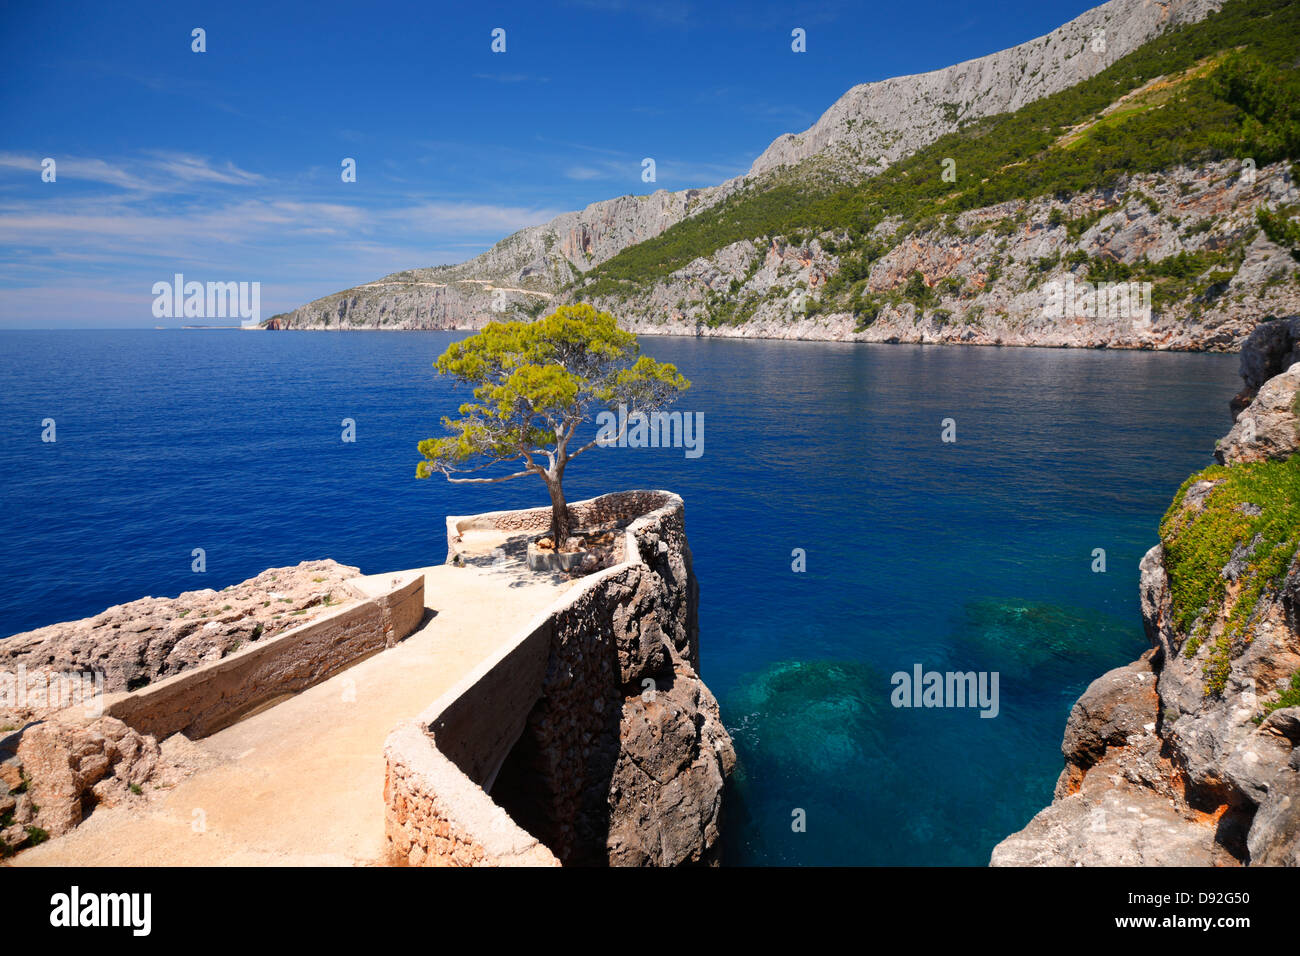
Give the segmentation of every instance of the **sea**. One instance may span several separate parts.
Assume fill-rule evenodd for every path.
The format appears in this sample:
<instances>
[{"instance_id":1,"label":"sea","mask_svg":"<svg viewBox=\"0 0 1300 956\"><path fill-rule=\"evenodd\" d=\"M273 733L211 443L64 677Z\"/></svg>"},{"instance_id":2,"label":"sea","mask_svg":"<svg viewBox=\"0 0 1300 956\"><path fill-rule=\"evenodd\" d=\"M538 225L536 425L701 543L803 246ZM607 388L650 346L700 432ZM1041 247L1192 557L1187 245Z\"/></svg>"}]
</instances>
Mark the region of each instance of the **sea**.
<instances>
[{"instance_id":1,"label":"sea","mask_svg":"<svg viewBox=\"0 0 1300 956\"><path fill-rule=\"evenodd\" d=\"M1228 400L1238 387L1236 355L728 340L645 336L642 351L676 366L693 384L674 407L702 425L696 448L598 448L574 461L565 479L569 501L626 488L666 488L682 495L701 599L701 671L735 740L739 763L724 804L724 864L984 865L995 845L1049 802L1062 762L1060 743L1069 708L1091 680L1146 649L1138 603L1138 561L1157 540L1158 521L1184 478L1211 462L1214 441L1229 428ZM114 603L239 582L269 567L328 557L370 573L442 563L446 515L547 504L540 480L469 486L416 478L417 447L469 394L433 372L433 361L464 332L255 332L231 330L0 331L0 636L96 613ZM926 706L902 677L976 674L997 705Z\"/></svg>"}]
</instances>

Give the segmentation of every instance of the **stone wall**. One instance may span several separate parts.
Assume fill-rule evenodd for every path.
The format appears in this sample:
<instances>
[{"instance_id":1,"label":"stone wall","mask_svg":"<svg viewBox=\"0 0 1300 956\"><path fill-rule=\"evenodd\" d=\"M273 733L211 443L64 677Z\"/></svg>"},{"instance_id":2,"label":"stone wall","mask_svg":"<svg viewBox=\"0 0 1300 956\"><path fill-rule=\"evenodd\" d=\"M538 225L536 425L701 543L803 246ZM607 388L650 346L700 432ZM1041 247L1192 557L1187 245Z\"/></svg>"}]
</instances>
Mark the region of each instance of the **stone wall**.
<instances>
[{"instance_id":1,"label":"stone wall","mask_svg":"<svg viewBox=\"0 0 1300 956\"><path fill-rule=\"evenodd\" d=\"M628 523L639 516L647 516L678 498L670 493L661 491L627 491L569 504L569 511L574 529L590 529ZM529 509L489 512L471 516L448 516L446 520L449 545L465 531L487 530L527 533L533 532L540 533L549 530L552 514L550 506Z\"/></svg>"},{"instance_id":2,"label":"stone wall","mask_svg":"<svg viewBox=\"0 0 1300 956\"><path fill-rule=\"evenodd\" d=\"M229 726L259 707L311 687L361 659L395 644L416 629L424 614L424 575L405 573L385 581L364 583L361 590L374 592L364 601L343 607L302 626L245 647L225 657L129 693L109 695L104 700L104 715L119 719L136 730L160 740L179 732L195 740Z\"/></svg>"},{"instance_id":3,"label":"stone wall","mask_svg":"<svg viewBox=\"0 0 1300 956\"><path fill-rule=\"evenodd\" d=\"M388 837L398 861L436 865L516 862L516 851L500 857L486 849L499 818L485 812L486 801L566 864L671 865L715 860L723 785L735 762L731 742L719 719L717 703L698 676L698 588L692 569L681 498L666 492L628 492L570 505L578 525L625 523L625 561L582 580L521 634L497 660L488 662L419 717L420 737L401 727L388 741ZM549 523L549 508L448 519L449 547L466 530L542 531ZM422 763L432 750L446 762L419 776L406 769ZM460 770L454 792L445 778L449 766Z\"/></svg>"},{"instance_id":4,"label":"stone wall","mask_svg":"<svg viewBox=\"0 0 1300 956\"><path fill-rule=\"evenodd\" d=\"M392 862L399 865L500 866L555 866L559 862L540 842L514 824L507 814L429 742L419 722L413 721L395 730L386 743L384 797L386 812L386 832Z\"/></svg>"}]
</instances>

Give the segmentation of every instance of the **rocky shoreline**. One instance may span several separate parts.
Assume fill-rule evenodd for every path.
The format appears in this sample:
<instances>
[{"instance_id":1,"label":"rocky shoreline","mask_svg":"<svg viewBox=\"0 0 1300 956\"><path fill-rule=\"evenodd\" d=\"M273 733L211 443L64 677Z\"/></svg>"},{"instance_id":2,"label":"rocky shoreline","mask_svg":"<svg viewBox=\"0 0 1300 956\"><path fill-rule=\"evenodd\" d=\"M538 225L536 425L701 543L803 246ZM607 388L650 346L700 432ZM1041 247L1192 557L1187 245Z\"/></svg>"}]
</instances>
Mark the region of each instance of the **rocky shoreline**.
<instances>
[{"instance_id":1,"label":"rocky shoreline","mask_svg":"<svg viewBox=\"0 0 1300 956\"><path fill-rule=\"evenodd\" d=\"M206 760L179 735L162 741L102 712L102 695L137 689L225 657L241 647L311 621L327 609L362 597L346 583L359 570L325 559L267 571L223 590L199 589L171 598L148 597L112 607L92 617L54 624L8 637L0 642L0 858L74 829L93 808L147 804L154 791L167 789Z\"/></svg>"},{"instance_id":2,"label":"rocky shoreline","mask_svg":"<svg viewBox=\"0 0 1300 956\"><path fill-rule=\"evenodd\" d=\"M1214 452L1219 464L1187 480L1161 525L1161 539L1140 564L1141 610L1151 649L1135 662L1102 675L1089 686L1071 711L1061 746L1065 760L1052 803L993 850L991 865L1300 865L1300 550L1300 475L1300 459L1293 458L1300 432L1300 318L1263 323L1247 340L1242 351L1243 393L1233 400L1234 426Z\"/></svg>"},{"instance_id":3,"label":"rocky shoreline","mask_svg":"<svg viewBox=\"0 0 1300 956\"><path fill-rule=\"evenodd\" d=\"M1237 350L1262 317L1300 312L1300 272L1287 250L1265 238L1255 221L1256 210L1297 200L1293 171L1282 162L1244 174L1239 164L1229 161L1132 177L1113 189L1085 191L1068 199L1017 200L973 210L896 238L897 222L882 223L871 237L887 250L871 266L852 309L834 303L829 291L852 265L839 250L843 236L777 237L736 242L634 292L592 297L590 302L618 317L621 326L637 334L706 337L880 343L991 345L1227 352ZM314 302L266 321L272 330L477 330L493 320L525 318L587 297L582 287L540 281L537 275L475 280L448 274L436 282L423 275L447 270L418 270ZM1135 278L1120 285L1139 294L1144 270L1175 271L1169 263L1190 263L1186 276L1158 278L1147 291L1149 312L1080 298L1104 269L1129 269ZM1070 290L1076 302L1053 315L1049 307L1053 287Z\"/></svg>"}]
</instances>

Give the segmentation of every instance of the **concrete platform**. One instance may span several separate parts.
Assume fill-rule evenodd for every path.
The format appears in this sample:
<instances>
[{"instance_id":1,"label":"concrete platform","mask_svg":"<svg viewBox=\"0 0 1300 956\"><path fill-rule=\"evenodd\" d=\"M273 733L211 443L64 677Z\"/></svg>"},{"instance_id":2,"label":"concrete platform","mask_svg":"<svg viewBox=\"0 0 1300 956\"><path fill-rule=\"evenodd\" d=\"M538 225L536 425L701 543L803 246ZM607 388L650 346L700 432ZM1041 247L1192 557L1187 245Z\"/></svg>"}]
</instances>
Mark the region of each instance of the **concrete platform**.
<instances>
[{"instance_id":1,"label":"concrete platform","mask_svg":"<svg viewBox=\"0 0 1300 956\"><path fill-rule=\"evenodd\" d=\"M528 572L518 554L461 567L443 565L425 568L425 604L431 618L401 644L366 659L307 690L192 745L201 763L210 763L168 791L151 793L149 805L96 810L73 832L17 855L13 865L173 865L366 865L384 862L383 744L398 722L411 718L507 642L574 581Z\"/></svg>"}]
</instances>

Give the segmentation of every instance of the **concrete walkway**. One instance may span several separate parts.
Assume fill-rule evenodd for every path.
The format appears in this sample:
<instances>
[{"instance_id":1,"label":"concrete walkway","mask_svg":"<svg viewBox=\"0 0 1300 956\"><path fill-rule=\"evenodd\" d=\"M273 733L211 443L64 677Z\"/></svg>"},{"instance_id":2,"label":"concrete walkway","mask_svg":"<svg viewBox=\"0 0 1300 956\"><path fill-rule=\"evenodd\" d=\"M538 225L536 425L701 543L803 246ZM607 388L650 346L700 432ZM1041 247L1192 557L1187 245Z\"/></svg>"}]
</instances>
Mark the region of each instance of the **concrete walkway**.
<instances>
[{"instance_id":1,"label":"concrete walkway","mask_svg":"<svg viewBox=\"0 0 1300 956\"><path fill-rule=\"evenodd\" d=\"M191 745L205 766L170 789L152 794L148 804L97 810L73 832L17 855L14 865L362 865L383 863L383 743L398 722L417 715L479 662L495 652L572 582L527 573L516 556L505 562L458 568L444 565L424 569L426 607L436 615L402 643L365 660L314 687Z\"/></svg>"}]
</instances>

